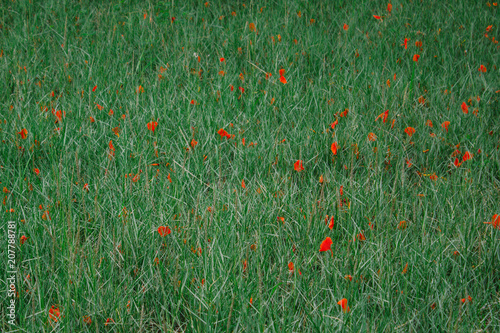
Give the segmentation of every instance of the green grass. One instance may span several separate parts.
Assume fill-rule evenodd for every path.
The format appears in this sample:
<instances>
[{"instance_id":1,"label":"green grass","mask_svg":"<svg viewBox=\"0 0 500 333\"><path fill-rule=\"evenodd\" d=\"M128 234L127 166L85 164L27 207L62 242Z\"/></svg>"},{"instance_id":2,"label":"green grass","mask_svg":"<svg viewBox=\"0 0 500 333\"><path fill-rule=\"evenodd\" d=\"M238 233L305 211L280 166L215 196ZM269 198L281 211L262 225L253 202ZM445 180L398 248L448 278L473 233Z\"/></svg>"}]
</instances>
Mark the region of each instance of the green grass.
<instances>
[{"instance_id":1,"label":"green grass","mask_svg":"<svg viewBox=\"0 0 500 333\"><path fill-rule=\"evenodd\" d=\"M295 332L362 331L385 332L494 332L500 330L500 230L483 223L500 212L500 95L499 8L482 1L393 1L392 13L387 13L387 1L208 1L118 1L3 1L0 7L0 177L2 193L0 256L0 279L7 288L8 221L16 221L16 325L8 325L6 292L0 295L0 330L36 332L163 332L198 331ZM333 239L332 252L318 252L325 237ZM468 151L474 156L456 168L452 162ZM52 305L61 311L57 323L48 317ZM351 312L344 313L337 302L346 297ZM172 233L161 238L158 226L170 226ZM234 136L227 140L216 133L221 127ZM333 230L323 223L327 214L335 219ZM285 69L286 85L278 81L280 68ZM303 160L304 171L294 171L295 161ZM387 122L373 120L389 109ZM340 147L335 157L329 147L337 141ZM153 120L159 124L153 133L146 125ZM417 130L411 138L403 131L410 126ZM461 111L463 101L469 105L468 115ZM66 111L58 123L55 111ZM374 142L367 140L369 132L378 136ZM294 262L295 272L289 273L288 263ZM449 120L448 132L440 125ZM116 151L110 157L110 140ZM18 132L27 129L25 140ZM407 50L401 44L409 37Z\"/></svg>"}]
</instances>

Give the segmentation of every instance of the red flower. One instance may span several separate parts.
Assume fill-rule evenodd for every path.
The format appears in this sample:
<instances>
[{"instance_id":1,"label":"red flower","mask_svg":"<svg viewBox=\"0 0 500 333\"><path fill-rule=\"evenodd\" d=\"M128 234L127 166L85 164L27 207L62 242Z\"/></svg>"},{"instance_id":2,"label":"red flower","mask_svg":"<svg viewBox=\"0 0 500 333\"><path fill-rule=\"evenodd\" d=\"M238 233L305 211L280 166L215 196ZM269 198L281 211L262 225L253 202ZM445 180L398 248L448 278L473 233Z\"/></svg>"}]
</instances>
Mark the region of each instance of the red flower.
<instances>
[{"instance_id":1,"label":"red flower","mask_svg":"<svg viewBox=\"0 0 500 333\"><path fill-rule=\"evenodd\" d=\"M284 76L285 70L286 69L280 69L279 71L279 75L282 76Z\"/></svg>"},{"instance_id":2,"label":"red flower","mask_svg":"<svg viewBox=\"0 0 500 333\"><path fill-rule=\"evenodd\" d=\"M374 18L380 20L381 18L381 16L375 15L373 15Z\"/></svg>"},{"instance_id":3,"label":"red flower","mask_svg":"<svg viewBox=\"0 0 500 333\"><path fill-rule=\"evenodd\" d=\"M415 128L411 127L408 127L404 130L406 134L410 137L412 137L412 136L415 132L416 131Z\"/></svg>"},{"instance_id":4,"label":"red flower","mask_svg":"<svg viewBox=\"0 0 500 333\"><path fill-rule=\"evenodd\" d=\"M337 124L338 126L338 120L336 120L330 125L332 129L333 130L334 130L336 126Z\"/></svg>"},{"instance_id":5,"label":"red flower","mask_svg":"<svg viewBox=\"0 0 500 333\"><path fill-rule=\"evenodd\" d=\"M416 54L413 56L413 61L416 62L418 62L420 55Z\"/></svg>"},{"instance_id":6,"label":"red flower","mask_svg":"<svg viewBox=\"0 0 500 333\"><path fill-rule=\"evenodd\" d=\"M49 318L55 322L57 322L60 316L60 312L59 308L57 308L53 305L49 310Z\"/></svg>"},{"instance_id":7,"label":"red flower","mask_svg":"<svg viewBox=\"0 0 500 333\"><path fill-rule=\"evenodd\" d=\"M350 309L347 305L347 299L343 298L342 300L338 301L338 303L337 304L341 306L344 313L346 313L350 311Z\"/></svg>"},{"instance_id":8,"label":"red flower","mask_svg":"<svg viewBox=\"0 0 500 333\"><path fill-rule=\"evenodd\" d=\"M468 106L464 101L461 106L461 108L464 114L468 114Z\"/></svg>"},{"instance_id":9,"label":"red flower","mask_svg":"<svg viewBox=\"0 0 500 333\"><path fill-rule=\"evenodd\" d=\"M406 39L405 37L404 42L405 49L407 49L407 43L409 39L407 37Z\"/></svg>"},{"instance_id":10,"label":"red flower","mask_svg":"<svg viewBox=\"0 0 500 333\"><path fill-rule=\"evenodd\" d=\"M388 117L389 110L386 110L386 111L382 113L378 116L376 117L375 121L376 121L380 118L384 119L383 120L383 123L385 123Z\"/></svg>"},{"instance_id":11,"label":"red flower","mask_svg":"<svg viewBox=\"0 0 500 333\"><path fill-rule=\"evenodd\" d=\"M280 82L284 84L288 83L287 82L286 78L284 76L280 76Z\"/></svg>"},{"instance_id":12,"label":"red flower","mask_svg":"<svg viewBox=\"0 0 500 333\"><path fill-rule=\"evenodd\" d=\"M171 233L171 229L167 226L159 226L157 230L161 237L163 237Z\"/></svg>"},{"instance_id":13,"label":"red flower","mask_svg":"<svg viewBox=\"0 0 500 333\"><path fill-rule=\"evenodd\" d=\"M392 4L390 3L388 3L387 10L390 14L392 11Z\"/></svg>"},{"instance_id":14,"label":"red flower","mask_svg":"<svg viewBox=\"0 0 500 333\"><path fill-rule=\"evenodd\" d=\"M336 142L332 143L331 148L331 152L332 150L333 155L337 155L338 145L338 144L339 143Z\"/></svg>"},{"instance_id":15,"label":"red flower","mask_svg":"<svg viewBox=\"0 0 500 333\"><path fill-rule=\"evenodd\" d=\"M297 160L294 164L294 170L299 172L303 170L304 170L303 165L302 166L303 161L301 160Z\"/></svg>"},{"instance_id":16,"label":"red flower","mask_svg":"<svg viewBox=\"0 0 500 333\"><path fill-rule=\"evenodd\" d=\"M346 32L347 31L349 27L346 23L345 25L344 23L343 28Z\"/></svg>"},{"instance_id":17,"label":"red flower","mask_svg":"<svg viewBox=\"0 0 500 333\"><path fill-rule=\"evenodd\" d=\"M479 69L477 70L484 73L487 71L487 70L485 66L484 65L480 65Z\"/></svg>"},{"instance_id":18,"label":"red flower","mask_svg":"<svg viewBox=\"0 0 500 333\"><path fill-rule=\"evenodd\" d=\"M220 138L226 137L228 139L232 138L231 137L230 133L229 135L228 132L221 128L222 129L219 129L217 133L222 137Z\"/></svg>"},{"instance_id":19,"label":"red flower","mask_svg":"<svg viewBox=\"0 0 500 333\"><path fill-rule=\"evenodd\" d=\"M154 133L156 126L157 128L158 123L154 121L150 121L152 122L147 123L147 126L148 130L152 131Z\"/></svg>"},{"instance_id":20,"label":"red flower","mask_svg":"<svg viewBox=\"0 0 500 333\"><path fill-rule=\"evenodd\" d=\"M446 131L447 133L448 131L449 126L450 122L448 121L446 121L441 124L442 128L444 128Z\"/></svg>"},{"instance_id":21,"label":"red flower","mask_svg":"<svg viewBox=\"0 0 500 333\"><path fill-rule=\"evenodd\" d=\"M223 58L222 56L220 59L220 62L224 62L225 60L224 56Z\"/></svg>"},{"instance_id":22,"label":"red flower","mask_svg":"<svg viewBox=\"0 0 500 333\"><path fill-rule=\"evenodd\" d=\"M359 241L363 241L367 239L366 238L363 233L359 233L357 236Z\"/></svg>"},{"instance_id":23,"label":"red flower","mask_svg":"<svg viewBox=\"0 0 500 333\"><path fill-rule=\"evenodd\" d=\"M20 238L20 244L23 245L26 241L26 240L29 238L24 235L23 234Z\"/></svg>"},{"instance_id":24,"label":"red flower","mask_svg":"<svg viewBox=\"0 0 500 333\"><path fill-rule=\"evenodd\" d=\"M463 157L463 160L464 162L470 159L472 159L472 156L469 151L466 151Z\"/></svg>"},{"instance_id":25,"label":"red flower","mask_svg":"<svg viewBox=\"0 0 500 333\"><path fill-rule=\"evenodd\" d=\"M40 170L37 168L35 168L34 171L37 176L40 174Z\"/></svg>"},{"instance_id":26,"label":"red flower","mask_svg":"<svg viewBox=\"0 0 500 333\"><path fill-rule=\"evenodd\" d=\"M26 139L27 137L28 131L25 129L23 129L19 132L17 133L20 134L22 139Z\"/></svg>"},{"instance_id":27,"label":"red flower","mask_svg":"<svg viewBox=\"0 0 500 333\"><path fill-rule=\"evenodd\" d=\"M494 227L492 228L500 229L500 215L496 214L494 216L493 214L492 221L490 222L483 222L486 224L490 224Z\"/></svg>"},{"instance_id":28,"label":"red flower","mask_svg":"<svg viewBox=\"0 0 500 333\"><path fill-rule=\"evenodd\" d=\"M97 90L97 85L93 87L92 92L95 92L96 88Z\"/></svg>"},{"instance_id":29,"label":"red flower","mask_svg":"<svg viewBox=\"0 0 500 333\"><path fill-rule=\"evenodd\" d=\"M333 256L333 252L331 248L331 246L333 243L333 242L330 237L326 237L324 241L323 240L320 246L319 252L323 252L330 251L332 252L332 258Z\"/></svg>"}]
</instances>

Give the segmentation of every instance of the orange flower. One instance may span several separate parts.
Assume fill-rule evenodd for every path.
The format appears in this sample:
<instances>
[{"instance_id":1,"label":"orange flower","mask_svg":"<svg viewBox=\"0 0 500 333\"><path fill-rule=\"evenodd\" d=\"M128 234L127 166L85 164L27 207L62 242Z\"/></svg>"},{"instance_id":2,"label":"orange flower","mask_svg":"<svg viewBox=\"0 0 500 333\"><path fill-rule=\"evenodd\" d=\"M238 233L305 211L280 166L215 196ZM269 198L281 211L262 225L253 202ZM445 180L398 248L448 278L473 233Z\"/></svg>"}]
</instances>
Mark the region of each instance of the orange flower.
<instances>
[{"instance_id":1,"label":"orange flower","mask_svg":"<svg viewBox=\"0 0 500 333\"><path fill-rule=\"evenodd\" d=\"M390 14L392 11L392 4L390 3L388 3L387 10Z\"/></svg>"},{"instance_id":2,"label":"orange flower","mask_svg":"<svg viewBox=\"0 0 500 333\"><path fill-rule=\"evenodd\" d=\"M416 41L415 44L415 46L420 48L421 46L422 48L422 41Z\"/></svg>"},{"instance_id":3,"label":"orange flower","mask_svg":"<svg viewBox=\"0 0 500 333\"><path fill-rule=\"evenodd\" d=\"M490 32L492 29L492 25L490 25L486 28L486 32Z\"/></svg>"},{"instance_id":4,"label":"orange flower","mask_svg":"<svg viewBox=\"0 0 500 333\"><path fill-rule=\"evenodd\" d=\"M37 168L35 168L34 171L37 176L40 174L40 170Z\"/></svg>"},{"instance_id":5,"label":"orange flower","mask_svg":"<svg viewBox=\"0 0 500 333\"><path fill-rule=\"evenodd\" d=\"M245 190L246 186L244 180L242 180L241 184L242 188L244 188Z\"/></svg>"},{"instance_id":6,"label":"orange flower","mask_svg":"<svg viewBox=\"0 0 500 333\"><path fill-rule=\"evenodd\" d=\"M193 148L199 143L193 139L192 140L190 144Z\"/></svg>"},{"instance_id":7,"label":"orange flower","mask_svg":"<svg viewBox=\"0 0 500 333\"><path fill-rule=\"evenodd\" d=\"M375 15L372 16L376 19L379 20L381 19L381 16Z\"/></svg>"},{"instance_id":8,"label":"orange flower","mask_svg":"<svg viewBox=\"0 0 500 333\"><path fill-rule=\"evenodd\" d=\"M414 62L418 62L420 55L416 54L414 55L413 56L413 60Z\"/></svg>"},{"instance_id":9,"label":"orange flower","mask_svg":"<svg viewBox=\"0 0 500 333\"><path fill-rule=\"evenodd\" d=\"M468 106L464 101L461 106L461 108L464 114L468 114Z\"/></svg>"},{"instance_id":10,"label":"orange flower","mask_svg":"<svg viewBox=\"0 0 500 333\"><path fill-rule=\"evenodd\" d=\"M353 277L350 275L346 275L345 278L347 280L352 281Z\"/></svg>"},{"instance_id":11,"label":"orange flower","mask_svg":"<svg viewBox=\"0 0 500 333\"><path fill-rule=\"evenodd\" d=\"M336 142L332 143L331 148L331 152L332 150L333 155L337 155L338 145L338 144L339 143Z\"/></svg>"},{"instance_id":12,"label":"orange flower","mask_svg":"<svg viewBox=\"0 0 500 333\"><path fill-rule=\"evenodd\" d=\"M459 167L461 164L458 159L459 158L455 158L455 159L454 163L455 167Z\"/></svg>"},{"instance_id":13,"label":"orange flower","mask_svg":"<svg viewBox=\"0 0 500 333\"><path fill-rule=\"evenodd\" d=\"M376 117L375 121L376 121L380 118L384 119L383 120L383 123L385 123L388 117L389 110L386 110L386 111L382 113L378 116Z\"/></svg>"},{"instance_id":14,"label":"orange flower","mask_svg":"<svg viewBox=\"0 0 500 333\"><path fill-rule=\"evenodd\" d=\"M333 258L333 252L331 248L331 246L333 243L333 242L330 237L326 237L324 241L323 240L320 246L319 252L322 252L331 251L332 256Z\"/></svg>"},{"instance_id":15,"label":"orange flower","mask_svg":"<svg viewBox=\"0 0 500 333\"><path fill-rule=\"evenodd\" d=\"M254 23L250 23L249 26L250 31L254 31L255 32L256 31L256 27Z\"/></svg>"},{"instance_id":16,"label":"orange flower","mask_svg":"<svg viewBox=\"0 0 500 333\"><path fill-rule=\"evenodd\" d=\"M20 238L20 244L23 245L26 241L26 240L29 238L24 235L23 234Z\"/></svg>"},{"instance_id":17,"label":"orange flower","mask_svg":"<svg viewBox=\"0 0 500 333\"><path fill-rule=\"evenodd\" d=\"M343 26L343 30L347 31L349 27L347 24L344 24Z\"/></svg>"},{"instance_id":18,"label":"orange flower","mask_svg":"<svg viewBox=\"0 0 500 333\"><path fill-rule=\"evenodd\" d=\"M406 229L407 223L407 222L403 220L402 222L401 220L398 226L398 229Z\"/></svg>"},{"instance_id":19,"label":"orange flower","mask_svg":"<svg viewBox=\"0 0 500 333\"><path fill-rule=\"evenodd\" d=\"M433 127L432 121L431 120L427 120L426 123L427 126L432 127Z\"/></svg>"},{"instance_id":20,"label":"orange flower","mask_svg":"<svg viewBox=\"0 0 500 333\"><path fill-rule=\"evenodd\" d=\"M437 176L434 172L433 174L429 176L430 179L434 181L436 181L438 177Z\"/></svg>"},{"instance_id":21,"label":"orange flower","mask_svg":"<svg viewBox=\"0 0 500 333\"><path fill-rule=\"evenodd\" d=\"M59 308L56 308L53 304L49 310L49 318L55 322L57 322L60 316L60 312Z\"/></svg>"},{"instance_id":22,"label":"orange flower","mask_svg":"<svg viewBox=\"0 0 500 333\"><path fill-rule=\"evenodd\" d=\"M93 123L95 122L95 120L91 115L90 117L90 122Z\"/></svg>"},{"instance_id":23,"label":"orange flower","mask_svg":"<svg viewBox=\"0 0 500 333\"><path fill-rule=\"evenodd\" d=\"M107 318L105 325L106 326L111 323L114 323L114 320L110 318Z\"/></svg>"},{"instance_id":24,"label":"orange flower","mask_svg":"<svg viewBox=\"0 0 500 333\"><path fill-rule=\"evenodd\" d=\"M226 137L228 139L232 138L231 137L230 133L229 135L228 132L221 128L222 129L219 129L217 133L222 137L220 138Z\"/></svg>"},{"instance_id":25,"label":"orange flower","mask_svg":"<svg viewBox=\"0 0 500 333\"><path fill-rule=\"evenodd\" d=\"M500 229L500 215L496 214L494 214L491 222L483 222L486 224L490 224L494 227L492 228Z\"/></svg>"},{"instance_id":26,"label":"orange flower","mask_svg":"<svg viewBox=\"0 0 500 333\"><path fill-rule=\"evenodd\" d=\"M171 229L167 226L159 226L157 230L161 237L163 237L171 233Z\"/></svg>"},{"instance_id":27,"label":"orange flower","mask_svg":"<svg viewBox=\"0 0 500 333\"><path fill-rule=\"evenodd\" d=\"M90 325L92 322L90 316L84 316L83 318L83 322L86 324Z\"/></svg>"},{"instance_id":28,"label":"orange flower","mask_svg":"<svg viewBox=\"0 0 500 333\"><path fill-rule=\"evenodd\" d=\"M446 121L441 124L442 128L444 128L446 131L447 133L448 131L449 126L450 122L448 121Z\"/></svg>"},{"instance_id":29,"label":"orange flower","mask_svg":"<svg viewBox=\"0 0 500 333\"><path fill-rule=\"evenodd\" d=\"M284 70L283 68L279 70L279 75L282 76L285 74L285 68Z\"/></svg>"},{"instance_id":30,"label":"orange flower","mask_svg":"<svg viewBox=\"0 0 500 333\"><path fill-rule=\"evenodd\" d=\"M377 137L374 133L370 132L368 135L368 140L371 141L376 141Z\"/></svg>"},{"instance_id":31,"label":"orange flower","mask_svg":"<svg viewBox=\"0 0 500 333\"><path fill-rule=\"evenodd\" d=\"M220 62L224 62L225 60L224 56L223 58L222 56L220 59Z\"/></svg>"},{"instance_id":32,"label":"orange flower","mask_svg":"<svg viewBox=\"0 0 500 333\"><path fill-rule=\"evenodd\" d=\"M344 298L342 299L336 303L341 306L344 313L346 313L350 311L350 309L347 305L347 299Z\"/></svg>"},{"instance_id":33,"label":"orange flower","mask_svg":"<svg viewBox=\"0 0 500 333\"><path fill-rule=\"evenodd\" d=\"M415 128L411 127L408 127L404 130L406 134L410 137L412 137L412 136L415 132L416 131Z\"/></svg>"},{"instance_id":34,"label":"orange flower","mask_svg":"<svg viewBox=\"0 0 500 333\"><path fill-rule=\"evenodd\" d=\"M301 160L297 160L294 164L294 170L299 172L303 170L304 170L303 165L303 161Z\"/></svg>"},{"instance_id":35,"label":"orange flower","mask_svg":"<svg viewBox=\"0 0 500 333\"><path fill-rule=\"evenodd\" d=\"M487 70L485 66L484 65L480 65L479 69L477 70L484 73L487 71Z\"/></svg>"},{"instance_id":36,"label":"orange flower","mask_svg":"<svg viewBox=\"0 0 500 333\"><path fill-rule=\"evenodd\" d=\"M402 274L408 273L407 272L408 268L408 264L407 262L402 272Z\"/></svg>"},{"instance_id":37,"label":"orange flower","mask_svg":"<svg viewBox=\"0 0 500 333\"><path fill-rule=\"evenodd\" d=\"M288 266L290 273L292 273L294 269L294 265L293 262L289 262Z\"/></svg>"},{"instance_id":38,"label":"orange flower","mask_svg":"<svg viewBox=\"0 0 500 333\"><path fill-rule=\"evenodd\" d=\"M158 123L154 121L150 121L152 122L147 123L147 126L148 130L152 131L154 133L155 130L158 124Z\"/></svg>"},{"instance_id":39,"label":"orange flower","mask_svg":"<svg viewBox=\"0 0 500 333\"><path fill-rule=\"evenodd\" d=\"M85 191L89 192L89 184L87 183L85 183L83 187L83 190L87 190Z\"/></svg>"},{"instance_id":40,"label":"orange flower","mask_svg":"<svg viewBox=\"0 0 500 333\"><path fill-rule=\"evenodd\" d=\"M284 76L280 76L280 82L284 84L288 83L287 82L286 78Z\"/></svg>"},{"instance_id":41,"label":"orange flower","mask_svg":"<svg viewBox=\"0 0 500 333\"><path fill-rule=\"evenodd\" d=\"M406 158L406 163L408 168L409 168L413 165L411 161L412 160L407 160Z\"/></svg>"},{"instance_id":42,"label":"orange flower","mask_svg":"<svg viewBox=\"0 0 500 333\"><path fill-rule=\"evenodd\" d=\"M363 233L359 233L357 236L359 241L365 241L366 239L366 238Z\"/></svg>"},{"instance_id":43,"label":"orange flower","mask_svg":"<svg viewBox=\"0 0 500 333\"><path fill-rule=\"evenodd\" d=\"M28 131L25 129L23 129L19 132L17 133L20 134L22 139L26 139L27 137Z\"/></svg>"}]
</instances>

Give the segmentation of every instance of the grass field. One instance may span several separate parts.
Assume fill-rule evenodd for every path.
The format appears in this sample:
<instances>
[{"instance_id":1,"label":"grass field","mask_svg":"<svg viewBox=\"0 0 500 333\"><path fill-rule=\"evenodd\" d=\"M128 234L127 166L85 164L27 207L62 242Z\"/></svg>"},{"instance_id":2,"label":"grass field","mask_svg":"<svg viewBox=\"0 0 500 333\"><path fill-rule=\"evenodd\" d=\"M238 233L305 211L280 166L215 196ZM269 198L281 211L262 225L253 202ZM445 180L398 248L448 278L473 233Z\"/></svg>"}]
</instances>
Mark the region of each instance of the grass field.
<instances>
[{"instance_id":1,"label":"grass field","mask_svg":"<svg viewBox=\"0 0 500 333\"><path fill-rule=\"evenodd\" d=\"M3 1L0 7L0 184L2 194L0 256L0 331L33 332L436 332L500 332L500 218L500 141L500 15L498 3L482 1L374 1L136 1Z\"/></svg>"}]
</instances>

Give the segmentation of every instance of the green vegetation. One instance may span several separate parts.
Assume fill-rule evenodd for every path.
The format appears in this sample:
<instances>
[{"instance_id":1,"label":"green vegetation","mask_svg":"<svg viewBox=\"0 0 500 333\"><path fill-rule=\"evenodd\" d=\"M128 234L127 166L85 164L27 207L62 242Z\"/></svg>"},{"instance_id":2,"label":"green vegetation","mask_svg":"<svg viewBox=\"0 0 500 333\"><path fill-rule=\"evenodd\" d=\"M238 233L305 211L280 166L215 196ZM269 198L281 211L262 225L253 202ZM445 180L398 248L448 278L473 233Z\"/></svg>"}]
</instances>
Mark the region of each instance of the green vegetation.
<instances>
[{"instance_id":1,"label":"green vegetation","mask_svg":"<svg viewBox=\"0 0 500 333\"><path fill-rule=\"evenodd\" d=\"M7 307L12 298L0 293L0 331L54 332L218 332L222 331L271 332L460 332L500 330L500 225L484 223L500 212L500 91L499 59L500 17L498 5L481 1L393 1L390 13L386 2L366 1L183 1L2 1L0 8L0 185L2 189L0 257L0 281L8 288L8 221L15 221L16 325L8 325ZM331 251L318 251L327 236L332 239ZM349 311L337 304L345 297ZM295 171L296 161L302 161L303 170Z\"/></svg>"}]
</instances>

